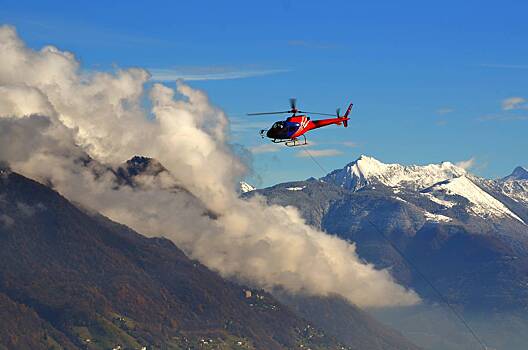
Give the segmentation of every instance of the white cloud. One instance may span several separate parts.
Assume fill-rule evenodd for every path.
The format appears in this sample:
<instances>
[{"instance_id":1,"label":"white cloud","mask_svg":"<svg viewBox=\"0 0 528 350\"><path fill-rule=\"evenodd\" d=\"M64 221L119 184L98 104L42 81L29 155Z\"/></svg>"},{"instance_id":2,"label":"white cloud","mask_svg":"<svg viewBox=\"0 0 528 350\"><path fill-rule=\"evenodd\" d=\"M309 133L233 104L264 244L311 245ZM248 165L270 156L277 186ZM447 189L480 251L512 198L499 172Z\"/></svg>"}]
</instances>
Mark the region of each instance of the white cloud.
<instances>
[{"instance_id":1,"label":"white cloud","mask_svg":"<svg viewBox=\"0 0 528 350\"><path fill-rule=\"evenodd\" d=\"M454 109L452 108L447 107L443 107L436 110L436 113L442 115L448 114L454 112Z\"/></svg>"},{"instance_id":2,"label":"white cloud","mask_svg":"<svg viewBox=\"0 0 528 350\"><path fill-rule=\"evenodd\" d=\"M509 97L511 98L504 99L502 102L502 109L505 110L511 110L528 109L528 102L525 98L519 97Z\"/></svg>"},{"instance_id":3,"label":"white cloud","mask_svg":"<svg viewBox=\"0 0 528 350\"><path fill-rule=\"evenodd\" d=\"M175 81L179 80L190 81L217 80L223 80L240 79L289 72L289 69L274 69L252 68L239 68L231 67L215 66L213 67L177 67L165 69L159 68L149 68L148 70L151 75L151 79L155 81Z\"/></svg>"},{"instance_id":4,"label":"white cloud","mask_svg":"<svg viewBox=\"0 0 528 350\"><path fill-rule=\"evenodd\" d=\"M476 162L475 158L473 157L472 157L469 159L457 162L455 165L464 169L464 170L468 170L474 167Z\"/></svg>"},{"instance_id":5,"label":"white cloud","mask_svg":"<svg viewBox=\"0 0 528 350\"><path fill-rule=\"evenodd\" d=\"M303 158L312 156L313 157L328 157L337 156L343 154L343 152L339 150L335 149L324 149L320 150L302 150L296 153L296 156L299 157Z\"/></svg>"},{"instance_id":6,"label":"white cloud","mask_svg":"<svg viewBox=\"0 0 528 350\"><path fill-rule=\"evenodd\" d=\"M358 144L356 142L350 141L344 141L339 144L342 145L346 147L355 148L353 147L358 147Z\"/></svg>"},{"instance_id":7,"label":"white cloud","mask_svg":"<svg viewBox=\"0 0 528 350\"><path fill-rule=\"evenodd\" d=\"M285 146L281 144L270 143L266 144L263 144L258 146L250 147L250 151L254 154L268 153L272 153L280 151L282 147L284 147Z\"/></svg>"},{"instance_id":8,"label":"white cloud","mask_svg":"<svg viewBox=\"0 0 528 350\"><path fill-rule=\"evenodd\" d=\"M260 138L259 130L267 129L272 125L272 122L263 120L259 120L251 119L246 116L245 118L235 117L230 115L230 130L235 133L242 133L253 132L256 137Z\"/></svg>"},{"instance_id":9,"label":"white cloud","mask_svg":"<svg viewBox=\"0 0 528 350\"><path fill-rule=\"evenodd\" d=\"M83 76L79 68L79 63L72 54L49 46L37 51L25 46L12 27L2 26L0 32L0 159L8 161L12 169L44 182L51 182L60 193L70 199L148 235L166 237L174 241L185 253L221 274L269 290L278 286L290 291L321 295L338 294L361 306L409 305L420 301L416 294L396 284L387 270L378 270L358 258L354 245L308 226L294 207L269 206L262 198L240 199L236 191L248 168L234 153L228 142L229 120L222 111L211 105L205 94L182 83L177 84L176 90L156 83L148 90L144 90L150 75L143 69L119 70L113 74L101 72ZM118 188L111 173L105 171L107 164L114 166L137 154L157 158L172 174L172 178L157 182L145 175L142 189ZM188 191L166 191L166 183L172 182ZM153 109L145 111L143 100L147 94ZM320 150L318 156L336 154L336 150ZM203 214L205 210L215 213L215 219ZM87 153L93 161L86 163Z\"/></svg>"}]
</instances>

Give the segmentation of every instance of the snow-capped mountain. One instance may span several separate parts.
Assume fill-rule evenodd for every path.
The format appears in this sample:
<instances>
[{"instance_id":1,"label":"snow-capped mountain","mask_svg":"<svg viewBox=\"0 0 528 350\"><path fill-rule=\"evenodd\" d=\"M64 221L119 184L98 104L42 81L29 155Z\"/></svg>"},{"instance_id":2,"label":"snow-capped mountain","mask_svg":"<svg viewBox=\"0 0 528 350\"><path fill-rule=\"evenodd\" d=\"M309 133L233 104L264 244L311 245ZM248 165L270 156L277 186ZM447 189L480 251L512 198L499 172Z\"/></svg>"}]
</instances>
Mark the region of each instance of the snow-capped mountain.
<instances>
[{"instance_id":1,"label":"snow-capped mountain","mask_svg":"<svg viewBox=\"0 0 528 350\"><path fill-rule=\"evenodd\" d=\"M242 181L240 181L240 185L239 192L243 194L244 193L250 192L255 190L256 189L255 187L251 185L246 182Z\"/></svg>"},{"instance_id":2,"label":"snow-capped mountain","mask_svg":"<svg viewBox=\"0 0 528 350\"><path fill-rule=\"evenodd\" d=\"M498 302L511 306L525 299L528 309L528 289L516 289L521 280L528 286L528 180L491 180L478 177L449 162L426 165L415 165L385 164L371 157L362 157L318 180L314 179L281 184L251 192L263 195L273 204L297 206L307 222L330 233L355 242L361 257L381 267L390 267L397 279L404 284L420 288L407 265L378 233L382 232L387 237L437 275L441 283L445 283L456 292L453 296L458 302L470 304L480 307L485 304L493 305ZM458 290L461 281L467 281L471 288ZM496 284L487 285L486 278ZM426 287L423 293L431 293ZM525 276L518 271L527 271Z\"/></svg>"},{"instance_id":3,"label":"snow-capped mountain","mask_svg":"<svg viewBox=\"0 0 528 350\"><path fill-rule=\"evenodd\" d=\"M480 178L451 163L406 166L398 164L385 164L371 157L363 156L341 169L335 170L319 180L314 179L284 183L251 192L245 195L261 194L272 204L296 207L308 223L324 231L355 243L357 253L363 259L379 268L387 268L398 282L417 291L425 303L448 301L466 312L474 312L487 329L497 329L497 320L480 318L482 314L497 314L504 328L504 349L523 348L514 344L525 344L528 332L528 323L517 323L520 318L516 315L510 319L507 312L519 312L524 318L528 309L528 191L528 180L513 178L495 180ZM424 334L432 327L424 317L408 335ZM395 328L404 325L405 315L396 314ZM424 276L443 294L442 298L433 292L429 283L425 283ZM327 314L335 314L340 310L328 309ZM443 327L449 326L452 322L447 320Z\"/></svg>"},{"instance_id":4,"label":"snow-capped mountain","mask_svg":"<svg viewBox=\"0 0 528 350\"><path fill-rule=\"evenodd\" d=\"M447 207L451 207L456 204L447 199L457 196L463 197L469 201L467 208L469 213L485 218L508 217L513 218L524 224L526 223L502 203L477 185L469 178L465 175L440 182L423 191L425 193L429 193L435 197L428 197L437 203Z\"/></svg>"},{"instance_id":5,"label":"snow-capped mountain","mask_svg":"<svg viewBox=\"0 0 528 350\"><path fill-rule=\"evenodd\" d=\"M358 190L370 184L380 183L390 187L397 187L402 186L411 188L415 190L423 189L443 180L455 178L466 174L465 170L449 162L443 162L439 164L433 164L422 166L413 165L411 166L405 166L398 164L385 164L374 158L362 155L355 161L347 165L342 169L336 170L321 179L326 182L330 182L351 190Z\"/></svg>"},{"instance_id":6,"label":"snow-capped mountain","mask_svg":"<svg viewBox=\"0 0 528 350\"><path fill-rule=\"evenodd\" d=\"M522 218L512 209L499 198L503 195L517 201L528 201L528 181L519 180L523 174L519 167L505 180L486 180L475 176L469 173L464 169L449 162L444 162L437 164L407 166L398 164L385 164L371 157L362 155L355 161L340 169L334 171L320 179L325 182L334 184L351 191L359 191L365 188L375 189L377 185L388 189L393 192L395 198L408 201L418 206L422 207L427 204L420 197L439 205L435 212L424 211L424 220L449 222L459 214L457 209L463 209L467 214L484 219L512 219L524 225L528 220Z\"/></svg>"}]
</instances>

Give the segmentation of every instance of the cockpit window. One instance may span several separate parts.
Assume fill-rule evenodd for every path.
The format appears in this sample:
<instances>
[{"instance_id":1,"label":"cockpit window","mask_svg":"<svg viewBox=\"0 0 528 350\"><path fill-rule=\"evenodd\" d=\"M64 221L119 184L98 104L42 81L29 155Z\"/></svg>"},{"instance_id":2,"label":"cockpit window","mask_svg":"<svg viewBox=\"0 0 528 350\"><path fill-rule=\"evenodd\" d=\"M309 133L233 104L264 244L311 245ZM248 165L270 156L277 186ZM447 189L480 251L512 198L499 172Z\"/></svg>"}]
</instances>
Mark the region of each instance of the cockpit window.
<instances>
[{"instance_id":1,"label":"cockpit window","mask_svg":"<svg viewBox=\"0 0 528 350\"><path fill-rule=\"evenodd\" d=\"M278 129L283 128L284 124L283 126L283 122L277 122L273 124L272 128L274 129Z\"/></svg>"}]
</instances>

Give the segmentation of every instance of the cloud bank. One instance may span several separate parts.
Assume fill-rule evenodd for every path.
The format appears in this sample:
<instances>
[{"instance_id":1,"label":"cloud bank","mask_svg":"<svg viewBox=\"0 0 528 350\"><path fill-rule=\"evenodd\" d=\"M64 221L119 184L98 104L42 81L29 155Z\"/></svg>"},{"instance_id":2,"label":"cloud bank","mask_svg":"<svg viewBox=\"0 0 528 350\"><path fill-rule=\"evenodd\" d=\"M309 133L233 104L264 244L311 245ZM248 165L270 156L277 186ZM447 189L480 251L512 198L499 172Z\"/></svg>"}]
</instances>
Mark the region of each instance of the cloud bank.
<instances>
[{"instance_id":1,"label":"cloud bank","mask_svg":"<svg viewBox=\"0 0 528 350\"><path fill-rule=\"evenodd\" d=\"M239 179L248 171L247 167L229 143L228 120L224 113L210 104L205 94L180 83L175 90L157 83L148 89L144 86L150 77L146 70L138 69L119 70L114 73L97 72L87 77L81 74L79 64L73 54L48 46L37 51L27 47L12 27L4 26L0 28L0 160L9 162L13 170L51 185L68 198L148 235L164 236L172 240L189 255L224 276L270 290L278 287L293 292L321 295L338 294L361 306L409 305L420 301L416 294L396 284L388 272L378 270L358 258L354 245L309 227L294 208L268 205L260 198L241 200L235 191ZM137 154L151 157L160 161L171 173L162 177L147 174L139 177L140 187L117 186L114 174L108 170ZM149 98L151 108L145 110L143 99Z\"/></svg>"}]
</instances>

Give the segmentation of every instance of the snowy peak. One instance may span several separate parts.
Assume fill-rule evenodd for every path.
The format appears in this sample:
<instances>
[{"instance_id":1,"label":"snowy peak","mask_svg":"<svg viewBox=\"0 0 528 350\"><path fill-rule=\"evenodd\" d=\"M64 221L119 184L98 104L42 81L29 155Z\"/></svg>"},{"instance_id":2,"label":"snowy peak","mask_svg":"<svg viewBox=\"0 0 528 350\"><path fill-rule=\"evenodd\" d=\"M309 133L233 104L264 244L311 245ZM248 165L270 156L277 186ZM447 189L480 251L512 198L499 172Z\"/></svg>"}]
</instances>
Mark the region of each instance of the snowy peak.
<instances>
[{"instance_id":1,"label":"snowy peak","mask_svg":"<svg viewBox=\"0 0 528 350\"><path fill-rule=\"evenodd\" d=\"M336 170L321 179L324 181L333 183L345 188L353 190L357 190L370 184L378 182L390 187L396 187L403 186L415 190L420 190L428 187L438 182L458 177L466 174L465 170L449 162L443 162L439 164L431 164L422 166L416 165L406 166L398 164L385 164L372 157L362 155L355 161L349 164L342 169Z\"/></svg>"},{"instance_id":2,"label":"snowy peak","mask_svg":"<svg viewBox=\"0 0 528 350\"><path fill-rule=\"evenodd\" d=\"M528 170L527 170L523 167L519 166L514 169L514 171L509 175L502 179L504 181L523 180L528 180Z\"/></svg>"},{"instance_id":3,"label":"snowy peak","mask_svg":"<svg viewBox=\"0 0 528 350\"><path fill-rule=\"evenodd\" d=\"M248 182L241 181L240 184L239 192L243 194L244 193L250 192L255 190L256 188L253 186L247 183Z\"/></svg>"},{"instance_id":4,"label":"snowy peak","mask_svg":"<svg viewBox=\"0 0 528 350\"><path fill-rule=\"evenodd\" d=\"M470 203L467 209L470 213L484 218L505 217L510 217L524 224L524 221L515 214L501 202L485 191L466 176L459 177L443 181L436 184L423 191L439 199L444 200L450 196L460 196L466 198Z\"/></svg>"},{"instance_id":5,"label":"snowy peak","mask_svg":"<svg viewBox=\"0 0 528 350\"><path fill-rule=\"evenodd\" d=\"M379 184L392 188L394 193L401 193L412 196L419 191L426 199L441 205L448 210L453 207L460 205L471 215L486 219L493 218L507 218L525 224L523 220L510 209L508 204L503 203L499 199L483 189L480 179L468 173L464 169L449 162L425 165L417 165L385 164L374 158L366 156L361 156L355 161L340 169L334 171L320 180L335 184L349 190L356 191L367 186L372 189ZM528 191L520 186L525 184L528 190L528 181L504 181L502 187L502 193L518 202L528 202ZM526 169L513 171L516 176L522 176ZM431 215L425 219L433 220ZM443 221L437 218L437 221Z\"/></svg>"}]
</instances>

